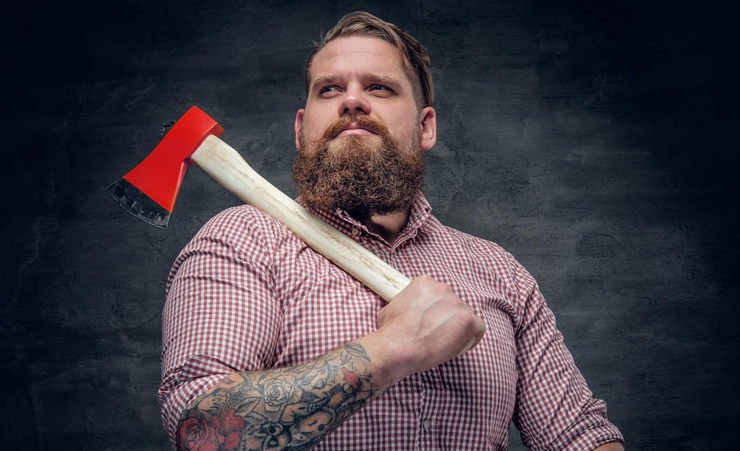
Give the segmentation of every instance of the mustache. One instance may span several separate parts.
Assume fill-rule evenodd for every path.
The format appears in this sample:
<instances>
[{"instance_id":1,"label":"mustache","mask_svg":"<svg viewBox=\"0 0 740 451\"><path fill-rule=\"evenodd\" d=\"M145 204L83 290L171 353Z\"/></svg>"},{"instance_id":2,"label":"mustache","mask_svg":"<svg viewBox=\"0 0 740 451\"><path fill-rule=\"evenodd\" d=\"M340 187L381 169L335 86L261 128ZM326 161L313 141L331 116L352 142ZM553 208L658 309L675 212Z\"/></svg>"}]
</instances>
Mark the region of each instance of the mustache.
<instances>
[{"instance_id":1,"label":"mustache","mask_svg":"<svg viewBox=\"0 0 740 451\"><path fill-rule=\"evenodd\" d=\"M352 116L347 115L341 117L336 121L325 128L321 135L320 139L324 142L327 142L333 139L353 123L374 133L385 139L390 138L390 133L386 125L382 122L364 115Z\"/></svg>"}]
</instances>

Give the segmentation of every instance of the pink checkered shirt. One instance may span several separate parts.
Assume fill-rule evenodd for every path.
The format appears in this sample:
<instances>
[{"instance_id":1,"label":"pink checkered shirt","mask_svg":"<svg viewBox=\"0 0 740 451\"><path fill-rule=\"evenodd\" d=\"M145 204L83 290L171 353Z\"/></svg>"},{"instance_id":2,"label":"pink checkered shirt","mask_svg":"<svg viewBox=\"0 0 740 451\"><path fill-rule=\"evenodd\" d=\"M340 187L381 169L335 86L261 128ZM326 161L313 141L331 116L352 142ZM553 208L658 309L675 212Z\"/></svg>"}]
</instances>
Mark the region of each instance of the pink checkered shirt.
<instances>
[{"instance_id":1,"label":"pink checkered shirt","mask_svg":"<svg viewBox=\"0 0 740 451\"><path fill-rule=\"evenodd\" d=\"M425 198L420 194L413 206L408 224L392 246L343 212L314 211L317 215L411 278L425 273L450 285L487 325L487 332L477 348L429 371L408 376L353 416L316 446L316 450L506 450L509 423L514 420L526 445L533 449L588 450L623 438L618 430L607 420L605 402L594 399L566 347L533 277L508 253L495 244L442 225L433 215ZM376 329L376 317L385 301L301 242L280 223L250 206L241 206L224 211L208 222L179 255L168 278L167 299L163 314L162 382L158 396L165 426L173 443L179 416L186 406L229 373L295 365L322 355Z\"/></svg>"}]
</instances>

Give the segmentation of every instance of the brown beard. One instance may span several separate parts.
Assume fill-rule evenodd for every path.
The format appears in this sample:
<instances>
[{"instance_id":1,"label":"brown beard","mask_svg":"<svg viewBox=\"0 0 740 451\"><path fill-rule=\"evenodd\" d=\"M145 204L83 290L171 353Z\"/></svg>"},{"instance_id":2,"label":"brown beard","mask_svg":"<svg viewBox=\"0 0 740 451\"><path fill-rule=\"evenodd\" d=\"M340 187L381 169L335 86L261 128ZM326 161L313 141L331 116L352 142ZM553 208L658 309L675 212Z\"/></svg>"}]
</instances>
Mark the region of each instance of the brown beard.
<instances>
[{"instance_id":1,"label":"brown beard","mask_svg":"<svg viewBox=\"0 0 740 451\"><path fill-rule=\"evenodd\" d=\"M302 132L299 136L300 149L293 167L293 182L303 201L311 208L338 209L344 210L357 219L362 220L374 215L381 215L407 210L422 187L425 163L424 154L420 147L420 129L416 134L416 141L406 149L400 148L383 123L365 116L344 116L325 129L321 136L313 143L307 143ZM352 122L370 129L381 138L380 142L373 136L348 136L335 139L338 134Z\"/></svg>"}]
</instances>

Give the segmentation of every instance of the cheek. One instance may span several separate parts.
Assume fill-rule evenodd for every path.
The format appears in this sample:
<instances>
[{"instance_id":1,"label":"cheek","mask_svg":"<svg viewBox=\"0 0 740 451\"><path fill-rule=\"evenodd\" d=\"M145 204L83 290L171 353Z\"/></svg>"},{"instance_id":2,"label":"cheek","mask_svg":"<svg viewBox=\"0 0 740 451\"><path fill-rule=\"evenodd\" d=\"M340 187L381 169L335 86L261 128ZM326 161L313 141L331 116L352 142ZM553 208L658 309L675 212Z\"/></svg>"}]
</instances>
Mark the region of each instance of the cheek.
<instances>
[{"instance_id":1,"label":"cheek","mask_svg":"<svg viewBox=\"0 0 740 451\"><path fill-rule=\"evenodd\" d=\"M305 116L303 122L301 129L301 131L307 140L313 140L319 137L325 128L330 123L315 115L307 118Z\"/></svg>"},{"instance_id":2,"label":"cheek","mask_svg":"<svg viewBox=\"0 0 740 451\"><path fill-rule=\"evenodd\" d=\"M394 131L396 136L413 136L421 126L417 119L419 114L415 109L399 108L391 111L383 120L388 127L393 131Z\"/></svg>"},{"instance_id":3,"label":"cheek","mask_svg":"<svg viewBox=\"0 0 740 451\"><path fill-rule=\"evenodd\" d=\"M327 120L336 119L336 110L332 102L325 101L322 103L312 102L305 107L303 120L304 124L315 129L317 124L321 124L327 121Z\"/></svg>"},{"instance_id":4,"label":"cheek","mask_svg":"<svg viewBox=\"0 0 740 451\"><path fill-rule=\"evenodd\" d=\"M406 148L414 148L420 142L421 130L421 125L411 121L406 121L402 123L397 123L397 127L393 127L396 129L391 129L391 133L397 143Z\"/></svg>"}]
</instances>

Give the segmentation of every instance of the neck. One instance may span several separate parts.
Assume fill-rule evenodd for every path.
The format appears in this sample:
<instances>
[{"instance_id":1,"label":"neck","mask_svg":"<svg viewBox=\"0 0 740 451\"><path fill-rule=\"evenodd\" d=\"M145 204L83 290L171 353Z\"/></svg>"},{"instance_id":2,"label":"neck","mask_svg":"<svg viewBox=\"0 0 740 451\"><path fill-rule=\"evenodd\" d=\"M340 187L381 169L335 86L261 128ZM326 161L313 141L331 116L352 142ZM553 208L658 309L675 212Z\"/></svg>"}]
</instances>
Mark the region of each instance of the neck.
<instances>
[{"instance_id":1,"label":"neck","mask_svg":"<svg viewBox=\"0 0 740 451\"><path fill-rule=\"evenodd\" d=\"M367 228L371 232L380 236L392 245L395 241L403 228L406 224L410 215L410 208L400 212L391 213L387 215L375 215L361 221Z\"/></svg>"}]
</instances>

